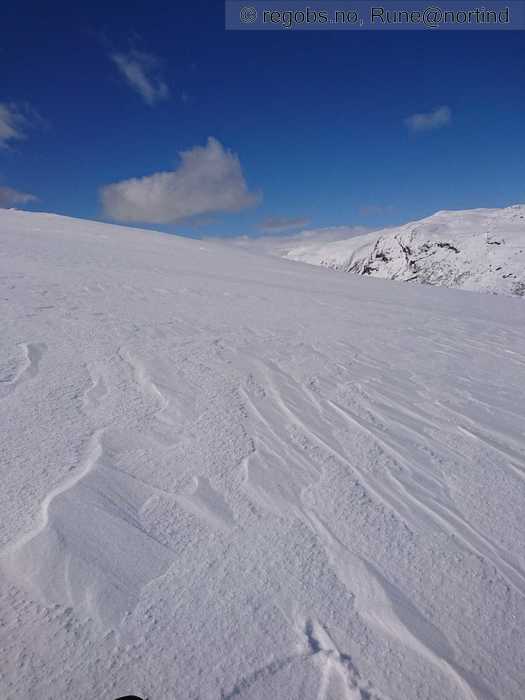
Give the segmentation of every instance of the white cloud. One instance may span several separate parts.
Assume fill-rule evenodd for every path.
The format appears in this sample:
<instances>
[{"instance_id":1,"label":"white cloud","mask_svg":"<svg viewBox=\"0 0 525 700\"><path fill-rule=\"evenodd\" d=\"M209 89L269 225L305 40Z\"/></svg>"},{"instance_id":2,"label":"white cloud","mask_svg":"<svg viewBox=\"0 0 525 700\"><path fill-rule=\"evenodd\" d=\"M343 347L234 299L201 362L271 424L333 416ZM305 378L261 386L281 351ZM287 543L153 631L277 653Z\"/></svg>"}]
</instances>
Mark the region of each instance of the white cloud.
<instances>
[{"instance_id":1,"label":"white cloud","mask_svg":"<svg viewBox=\"0 0 525 700\"><path fill-rule=\"evenodd\" d=\"M225 148L215 138L209 138L206 147L197 146L190 150L180 153L181 165L174 171L161 172L140 178L133 178L101 188L101 196L104 212L109 217L117 221L156 224L174 222L197 215L223 211L237 211L259 203L262 196L249 192L238 156Z\"/></svg>"},{"instance_id":2,"label":"white cloud","mask_svg":"<svg viewBox=\"0 0 525 700\"><path fill-rule=\"evenodd\" d=\"M109 56L121 73L125 78L132 89L139 93L147 104L152 105L169 97L169 88L160 75L160 61L153 55L146 53L133 50L127 53L113 53Z\"/></svg>"},{"instance_id":3,"label":"white cloud","mask_svg":"<svg viewBox=\"0 0 525 700\"><path fill-rule=\"evenodd\" d=\"M414 114L405 119L405 125L413 131L428 131L438 129L448 125L451 123L452 115L451 109L447 106L442 106L429 113Z\"/></svg>"},{"instance_id":4,"label":"white cloud","mask_svg":"<svg viewBox=\"0 0 525 700\"><path fill-rule=\"evenodd\" d=\"M36 201L38 199L33 195L21 192L6 186L0 186L0 208L8 208L20 204L25 204Z\"/></svg>"},{"instance_id":5,"label":"white cloud","mask_svg":"<svg viewBox=\"0 0 525 700\"><path fill-rule=\"evenodd\" d=\"M335 226L315 229L306 229L298 233L284 236L268 235L256 237L242 236L230 239L223 239L224 242L239 246L251 251L268 255L283 256L290 250L302 244L327 243L346 239L369 233L374 229L363 226Z\"/></svg>"},{"instance_id":6,"label":"white cloud","mask_svg":"<svg viewBox=\"0 0 525 700\"><path fill-rule=\"evenodd\" d=\"M23 115L15 104L11 103L0 103L0 148L4 148L8 147L10 141L21 140L26 138L25 130L27 125L27 120Z\"/></svg>"},{"instance_id":7,"label":"white cloud","mask_svg":"<svg viewBox=\"0 0 525 700\"><path fill-rule=\"evenodd\" d=\"M265 233L272 234L277 234L296 229L306 226L309 222L308 218L296 217L298 218L275 217L269 217L260 223L259 229Z\"/></svg>"}]
</instances>

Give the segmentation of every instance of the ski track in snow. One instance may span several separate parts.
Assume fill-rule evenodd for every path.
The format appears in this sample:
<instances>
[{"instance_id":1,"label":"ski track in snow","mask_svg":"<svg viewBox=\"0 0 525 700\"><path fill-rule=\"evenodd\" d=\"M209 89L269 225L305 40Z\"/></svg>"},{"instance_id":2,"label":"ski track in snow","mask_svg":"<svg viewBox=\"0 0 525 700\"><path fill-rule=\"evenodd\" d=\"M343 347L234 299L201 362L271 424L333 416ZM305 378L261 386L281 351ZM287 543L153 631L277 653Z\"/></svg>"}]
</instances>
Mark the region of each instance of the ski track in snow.
<instances>
[{"instance_id":1,"label":"ski track in snow","mask_svg":"<svg viewBox=\"0 0 525 700\"><path fill-rule=\"evenodd\" d=\"M386 696L375 693L369 683L363 683L349 655L340 652L327 633L318 622L307 619L299 631L303 636L303 643L306 648L299 653L275 660L238 681L232 691L221 695L221 700L228 700L245 695L255 683L264 680L264 676L271 676L300 660L312 660L319 669L320 680L317 700L325 700L331 696L331 684L334 680L339 681L342 697L346 700L387 700Z\"/></svg>"},{"instance_id":2,"label":"ski track in snow","mask_svg":"<svg viewBox=\"0 0 525 700\"><path fill-rule=\"evenodd\" d=\"M6 293L16 291L21 272L33 275L25 305L13 297L8 342L0 363L0 409L10 428L6 466L19 469L20 496L32 488L33 523L21 531L14 522L0 556L0 647L5 660L0 675L0 695L7 698L111 697L135 691L151 698L302 698L314 700L384 700L411 699L514 700L525 685L525 540L520 515L525 494L525 414L522 301L477 298L443 290L423 290L342 276L211 245L214 255L190 241L55 217L0 212L0 227L18 273L6 271L0 282ZM36 428L45 413L66 426L47 443L25 432L25 424ZM55 309L56 325L24 312L45 292ZM37 268L25 254L24 235L41 255ZM53 475L53 459L61 469L59 479ZM41 217L38 235L31 227ZM20 344L19 337L40 339Z\"/></svg>"}]
</instances>

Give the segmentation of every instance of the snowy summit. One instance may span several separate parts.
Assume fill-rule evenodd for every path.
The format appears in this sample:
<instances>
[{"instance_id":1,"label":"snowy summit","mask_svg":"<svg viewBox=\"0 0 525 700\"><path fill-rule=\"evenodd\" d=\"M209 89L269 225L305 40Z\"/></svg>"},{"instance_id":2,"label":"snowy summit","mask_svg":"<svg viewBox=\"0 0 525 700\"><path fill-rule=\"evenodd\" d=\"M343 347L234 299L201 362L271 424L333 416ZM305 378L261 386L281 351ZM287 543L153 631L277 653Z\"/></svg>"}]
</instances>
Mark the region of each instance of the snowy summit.
<instances>
[{"instance_id":1,"label":"snowy summit","mask_svg":"<svg viewBox=\"0 0 525 700\"><path fill-rule=\"evenodd\" d=\"M340 241L322 244L312 243L298 246L286 252L286 258L339 270L388 279L459 288L490 293L521 296L525 296L525 205L517 205L502 209L481 209L457 212L441 211L425 219L394 228L386 229Z\"/></svg>"}]
</instances>

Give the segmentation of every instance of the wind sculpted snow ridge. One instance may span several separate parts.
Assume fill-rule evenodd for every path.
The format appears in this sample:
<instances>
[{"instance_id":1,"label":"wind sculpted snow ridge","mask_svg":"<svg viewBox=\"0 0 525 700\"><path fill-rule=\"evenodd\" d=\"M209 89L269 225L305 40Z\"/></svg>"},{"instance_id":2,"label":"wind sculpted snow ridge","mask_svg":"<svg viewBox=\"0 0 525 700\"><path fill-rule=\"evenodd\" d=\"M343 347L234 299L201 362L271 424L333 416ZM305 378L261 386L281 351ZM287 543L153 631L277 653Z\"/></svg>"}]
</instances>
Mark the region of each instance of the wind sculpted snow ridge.
<instances>
[{"instance_id":1,"label":"wind sculpted snow ridge","mask_svg":"<svg viewBox=\"0 0 525 700\"><path fill-rule=\"evenodd\" d=\"M132 693L151 698L285 698L301 700L516 700L525 684L525 540L522 513L525 491L525 310L521 299L474 295L358 277L347 277L218 245L50 215L0 211L0 297L4 322L0 356L0 403L2 487L0 494L0 696L7 699L116 697Z\"/></svg>"},{"instance_id":2,"label":"wind sculpted snow ridge","mask_svg":"<svg viewBox=\"0 0 525 700\"><path fill-rule=\"evenodd\" d=\"M286 252L286 257L290 259L362 275L506 295L525 296L525 205L517 205L503 209L483 209L453 212L447 211L439 212L430 217L395 228L387 229L341 241L324 244L304 244Z\"/></svg>"}]
</instances>

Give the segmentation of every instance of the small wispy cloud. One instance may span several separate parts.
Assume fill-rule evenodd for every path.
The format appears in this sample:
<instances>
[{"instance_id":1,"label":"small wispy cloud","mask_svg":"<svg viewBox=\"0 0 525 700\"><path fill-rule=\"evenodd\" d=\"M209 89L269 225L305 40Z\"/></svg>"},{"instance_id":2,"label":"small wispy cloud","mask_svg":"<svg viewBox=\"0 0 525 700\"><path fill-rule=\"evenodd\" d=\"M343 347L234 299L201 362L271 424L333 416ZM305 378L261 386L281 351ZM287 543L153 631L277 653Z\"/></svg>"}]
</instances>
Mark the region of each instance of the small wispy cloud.
<instances>
[{"instance_id":1,"label":"small wispy cloud","mask_svg":"<svg viewBox=\"0 0 525 700\"><path fill-rule=\"evenodd\" d=\"M22 204L26 204L37 201L37 197L31 194L18 191L10 187L4 186L0 186L0 208L7 208Z\"/></svg>"},{"instance_id":2,"label":"small wispy cloud","mask_svg":"<svg viewBox=\"0 0 525 700\"><path fill-rule=\"evenodd\" d=\"M0 103L0 148L7 148L12 141L21 140L25 139L27 130L29 126L28 118L24 114L21 108L14 103Z\"/></svg>"},{"instance_id":3,"label":"small wispy cloud","mask_svg":"<svg viewBox=\"0 0 525 700\"><path fill-rule=\"evenodd\" d=\"M161 74L161 61L153 54L132 50L126 53L114 52L109 56L130 87L140 95L146 103L152 106L159 102L168 98L170 93L168 87Z\"/></svg>"},{"instance_id":4,"label":"small wispy cloud","mask_svg":"<svg viewBox=\"0 0 525 700\"><path fill-rule=\"evenodd\" d=\"M447 106L441 106L428 113L420 113L411 115L404 120L405 125L411 130L416 132L436 130L447 126L451 123L452 117L451 109Z\"/></svg>"},{"instance_id":5,"label":"small wispy cloud","mask_svg":"<svg viewBox=\"0 0 525 700\"><path fill-rule=\"evenodd\" d=\"M224 242L255 252L270 255L283 256L289 251L301 245L321 243L327 243L342 240L370 233L373 229L363 226L334 226L314 229L306 229L299 232L286 235L273 235L269 234L256 237L246 235L224 240Z\"/></svg>"},{"instance_id":6,"label":"small wispy cloud","mask_svg":"<svg viewBox=\"0 0 525 700\"><path fill-rule=\"evenodd\" d=\"M106 186L101 189L101 198L105 215L117 221L154 224L176 222L195 216L217 212L233 212L260 203L261 195L249 191L238 156L225 148L215 138L209 138L205 147L197 146L180 154L181 164L175 171L160 172L140 178L134 178Z\"/></svg>"},{"instance_id":7,"label":"small wispy cloud","mask_svg":"<svg viewBox=\"0 0 525 700\"><path fill-rule=\"evenodd\" d=\"M269 217L261 222L258 227L263 233L270 234L277 234L295 230L307 226L309 222L309 219L302 217L291 218L283 217Z\"/></svg>"}]
</instances>

